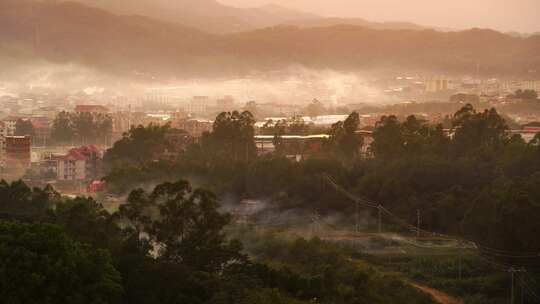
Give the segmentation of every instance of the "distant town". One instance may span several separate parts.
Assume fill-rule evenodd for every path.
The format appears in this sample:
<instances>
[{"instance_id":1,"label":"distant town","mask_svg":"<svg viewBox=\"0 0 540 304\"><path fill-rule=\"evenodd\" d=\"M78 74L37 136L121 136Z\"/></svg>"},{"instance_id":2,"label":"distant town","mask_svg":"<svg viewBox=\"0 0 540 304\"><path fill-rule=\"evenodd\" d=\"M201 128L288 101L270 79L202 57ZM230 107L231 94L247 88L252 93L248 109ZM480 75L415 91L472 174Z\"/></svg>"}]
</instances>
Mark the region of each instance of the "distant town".
<instances>
[{"instance_id":1,"label":"distant town","mask_svg":"<svg viewBox=\"0 0 540 304\"><path fill-rule=\"evenodd\" d=\"M259 100L241 100L232 96L195 96L188 98L176 96L174 90L153 88L138 96L125 96L105 90L84 90L71 94L61 94L46 88L31 88L15 93L0 89L0 101L3 107L0 111L0 170L2 178L9 180L21 178L32 185L54 184L56 188L67 193L96 193L104 190L102 161L105 152L132 127L154 125L171 127L168 136L175 145L163 155L156 156L157 159L174 157L186 149L188 145L198 141L204 133L212 130L215 116L224 111L249 110L255 117L255 140L258 155L274 152L277 128L287 155L293 159L299 160L319 151L329 136L328 132L332 125L347 118L352 111L359 112L360 128L357 133L362 139L361 154L369 157L373 129L382 116L395 114L402 119L409 115L413 115L426 122L443 124L446 132L451 133L450 115L465 104L471 104L478 108L496 108L505 118L513 134L520 134L525 141L530 141L540 129L540 102L537 95L540 90L540 80L517 80L479 79L471 77L453 78L442 76L396 76L370 81L369 86L381 92L384 99L394 101L383 105L347 97L336 100L330 93L299 100L286 100L282 102Z\"/></svg>"}]
</instances>

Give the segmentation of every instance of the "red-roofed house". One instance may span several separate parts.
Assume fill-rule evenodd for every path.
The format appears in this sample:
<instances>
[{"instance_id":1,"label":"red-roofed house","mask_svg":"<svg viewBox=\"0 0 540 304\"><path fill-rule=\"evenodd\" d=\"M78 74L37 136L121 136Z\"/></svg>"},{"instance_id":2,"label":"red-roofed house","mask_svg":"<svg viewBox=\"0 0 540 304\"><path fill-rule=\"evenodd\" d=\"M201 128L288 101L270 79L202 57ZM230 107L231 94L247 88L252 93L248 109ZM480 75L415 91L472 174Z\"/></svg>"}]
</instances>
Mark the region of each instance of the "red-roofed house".
<instances>
[{"instance_id":1,"label":"red-roofed house","mask_svg":"<svg viewBox=\"0 0 540 304\"><path fill-rule=\"evenodd\" d=\"M106 190L106 182L101 180L93 180L87 187L87 192L90 193L97 193L102 192Z\"/></svg>"},{"instance_id":2,"label":"red-roofed house","mask_svg":"<svg viewBox=\"0 0 540 304\"><path fill-rule=\"evenodd\" d=\"M78 180L78 181L95 179L100 173L101 158L98 149L94 146L83 146L81 147L72 149L65 155L52 155L49 161L55 162L56 172L58 180Z\"/></svg>"}]
</instances>

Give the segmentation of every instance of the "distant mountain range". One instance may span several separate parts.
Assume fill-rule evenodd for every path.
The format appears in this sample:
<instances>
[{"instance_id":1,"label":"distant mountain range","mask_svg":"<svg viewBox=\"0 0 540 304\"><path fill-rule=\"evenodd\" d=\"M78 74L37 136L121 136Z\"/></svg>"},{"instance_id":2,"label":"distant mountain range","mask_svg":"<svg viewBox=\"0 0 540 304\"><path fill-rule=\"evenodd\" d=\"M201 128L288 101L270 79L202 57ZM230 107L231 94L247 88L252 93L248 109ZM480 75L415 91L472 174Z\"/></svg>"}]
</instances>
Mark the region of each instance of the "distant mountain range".
<instances>
[{"instance_id":1,"label":"distant mountain range","mask_svg":"<svg viewBox=\"0 0 540 304\"><path fill-rule=\"evenodd\" d=\"M294 20L305 20L318 19L316 15L297 11L276 5L268 5L256 8L237 8L225 5L213 0L90 0L73 0L89 6L100 8L117 14L128 15L138 15L195 28L211 33L228 33L246 31L272 26Z\"/></svg>"},{"instance_id":2,"label":"distant mountain range","mask_svg":"<svg viewBox=\"0 0 540 304\"><path fill-rule=\"evenodd\" d=\"M428 28L409 22L372 22L359 18L325 18L312 14L294 10L281 6L272 4L255 8L238 8L225 5L215 0L140 0L136 1L130 0L72 0L94 7L104 9L117 14L126 15L139 15L199 29L206 32L222 34L247 31L280 25L293 25L301 27L315 27L341 25L355 25L377 29L408 29L419 30Z\"/></svg>"},{"instance_id":3,"label":"distant mountain range","mask_svg":"<svg viewBox=\"0 0 540 304\"><path fill-rule=\"evenodd\" d=\"M431 70L448 72L475 72L478 66L481 73L496 75L504 73L538 75L540 71L540 37L515 37L488 30L473 30L458 32L440 32L418 28L405 29L392 25L380 25L382 30L356 25L332 25L333 21L320 21L316 24L301 26L278 26L238 33L218 34L209 33L204 30L137 15L121 16L102 10L71 2L16 0L1 0L0 5L0 55L2 62L7 58L12 61L34 58L57 62L73 62L113 72L173 75L211 75L238 74L253 70L268 70L279 69L297 64L313 68L325 68L347 70L380 69L409 70ZM206 0L209 5L220 4ZM114 3L124 0L109 0ZM177 3L189 3L183 0Z\"/></svg>"}]
</instances>

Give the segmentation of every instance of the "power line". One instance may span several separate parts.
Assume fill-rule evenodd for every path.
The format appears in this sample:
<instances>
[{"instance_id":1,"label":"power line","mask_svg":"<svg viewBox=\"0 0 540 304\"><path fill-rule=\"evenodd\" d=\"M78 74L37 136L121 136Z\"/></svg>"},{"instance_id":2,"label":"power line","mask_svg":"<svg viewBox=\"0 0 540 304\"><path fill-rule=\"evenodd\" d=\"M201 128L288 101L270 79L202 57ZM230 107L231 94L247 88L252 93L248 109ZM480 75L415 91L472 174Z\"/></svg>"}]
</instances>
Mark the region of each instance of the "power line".
<instances>
[{"instance_id":1,"label":"power line","mask_svg":"<svg viewBox=\"0 0 540 304\"><path fill-rule=\"evenodd\" d=\"M521 259L540 258L540 253L526 252L515 252L493 248L479 244L479 243L458 237L448 235L421 229L419 221L417 222L418 226L414 226L393 213L380 204L359 198L342 187L328 174L323 174L323 176L330 184L335 189L340 192L351 200L357 203L360 203L368 207L378 209L395 220L399 224L403 227L413 232L417 233L417 237L421 234L442 237L452 240L460 241L470 245L470 247L477 249L480 251L491 255L510 258Z\"/></svg>"}]
</instances>

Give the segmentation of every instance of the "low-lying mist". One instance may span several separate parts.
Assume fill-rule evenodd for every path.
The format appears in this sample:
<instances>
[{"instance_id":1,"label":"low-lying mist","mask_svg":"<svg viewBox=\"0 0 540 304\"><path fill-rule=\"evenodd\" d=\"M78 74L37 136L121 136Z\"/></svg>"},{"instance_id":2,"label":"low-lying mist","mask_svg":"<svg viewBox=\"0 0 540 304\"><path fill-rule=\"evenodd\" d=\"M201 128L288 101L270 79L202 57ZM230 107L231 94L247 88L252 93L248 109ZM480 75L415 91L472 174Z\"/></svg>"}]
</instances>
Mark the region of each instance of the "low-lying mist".
<instances>
[{"instance_id":1,"label":"low-lying mist","mask_svg":"<svg viewBox=\"0 0 540 304\"><path fill-rule=\"evenodd\" d=\"M330 105L357 103L383 103L391 101L390 97L384 95L377 89L371 86L369 77L360 73L344 72L333 70L314 70L297 66L265 73L254 71L250 74L236 77L196 78L163 78L134 71L128 75L115 75L77 64L57 64L40 62L36 63L9 67L0 71L0 95L40 92L63 94L85 93L91 99L92 95L100 94L103 100L119 96L144 99L150 97L157 98L163 102L185 101L195 96L207 96L211 98L219 98L225 96L233 96L238 107L249 101L256 101L260 103L277 103L285 105L306 104L316 98Z\"/></svg>"}]
</instances>

